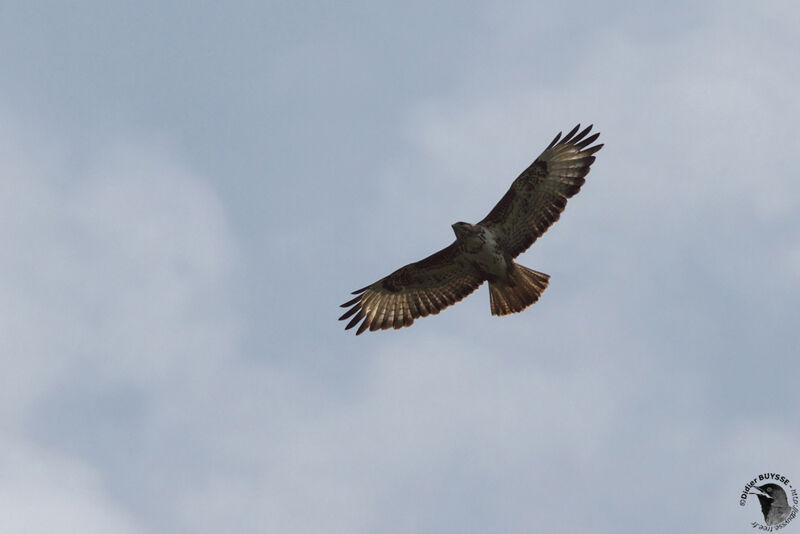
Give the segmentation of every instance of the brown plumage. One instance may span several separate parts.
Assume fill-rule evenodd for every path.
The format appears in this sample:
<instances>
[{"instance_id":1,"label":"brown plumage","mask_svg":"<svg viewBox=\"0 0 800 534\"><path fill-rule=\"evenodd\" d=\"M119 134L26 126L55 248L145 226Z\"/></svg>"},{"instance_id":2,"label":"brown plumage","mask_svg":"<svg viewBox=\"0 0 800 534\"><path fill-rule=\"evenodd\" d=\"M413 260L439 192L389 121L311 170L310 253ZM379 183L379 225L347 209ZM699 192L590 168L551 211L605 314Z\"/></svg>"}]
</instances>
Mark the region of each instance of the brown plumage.
<instances>
[{"instance_id":1,"label":"brown plumage","mask_svg":"<svg viewBox=\"0 0 800 534\"><path fill-rule=\"evenodd\" d=\"M491 310L493 315L504 315L521 311L535 302L547 287L549 276L516 264L512 260L531 246L560 216L569 198L579 191L602 144L590 146L598 137L597 133L587 137L592 125L579 132L577 126L562 138L560 132L544 151L512 184L508 191L486 217L475 225L460 222L453 225L456 241L433 255L405 266L382 279L353 293L359 296L341 305L350 308L339 320L351 319L345 329L353 328L360 322L356 335L366 331L410 326L416 318L434 314L470 294L485 281L489 281Z\"/></svg>"}]
</instances>

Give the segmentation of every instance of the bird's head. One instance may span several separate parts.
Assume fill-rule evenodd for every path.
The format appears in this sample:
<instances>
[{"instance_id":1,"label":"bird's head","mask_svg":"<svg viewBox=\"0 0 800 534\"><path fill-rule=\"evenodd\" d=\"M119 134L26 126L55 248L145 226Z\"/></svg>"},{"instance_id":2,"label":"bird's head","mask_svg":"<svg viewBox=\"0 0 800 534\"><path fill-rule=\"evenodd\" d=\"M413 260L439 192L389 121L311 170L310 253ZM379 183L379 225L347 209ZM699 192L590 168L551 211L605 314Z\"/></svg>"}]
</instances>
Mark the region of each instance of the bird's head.
<instances>
[{"instance_id":1,"label":"bird's head","mask_svg":"<svg viewBox=\"0 0 800 534\"><path fill-rule=\"evenodd\" d=\"M452 226L454 232L457 238L465 237L471 235L475 233L475 226L469 223L463 222L455 222Z\"/></svg>"},{"instance_id":2,"label":"bird's head","mask_svg":"<svg viewBox=\"0 0 800 534\"><path fill-rule=\"evenodd\" d=\"M758 496L760 500L764 499L770 501L776 501L775 504L783 504L788 502L785 492L781 486L772 483L768 483L761 486L757 486L752 488L758 492L751 492L751 493Z\"/></svg>"}]
</instances>

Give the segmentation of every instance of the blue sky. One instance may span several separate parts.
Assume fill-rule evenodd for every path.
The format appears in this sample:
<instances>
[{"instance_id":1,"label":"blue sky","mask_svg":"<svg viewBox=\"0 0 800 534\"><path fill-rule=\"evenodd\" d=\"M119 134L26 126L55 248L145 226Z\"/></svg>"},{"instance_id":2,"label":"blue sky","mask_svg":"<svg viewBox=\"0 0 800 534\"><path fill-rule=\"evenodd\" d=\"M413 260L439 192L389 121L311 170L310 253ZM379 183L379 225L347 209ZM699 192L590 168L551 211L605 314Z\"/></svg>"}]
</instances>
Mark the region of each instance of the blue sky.
<instances>
[{"instance_id":1,"label":"blue sky","mask_svg":"<svg viewBox=\"0 0 800 534\"><path fill-rule=\"evenodd\" d=\"M0 525L3 531L128 533L305 532L746 532L758 515L755 505L738 507L739 490L757 473L773 471L800 478L798 303L800 299L800 188L794 159L798 152L800 11L792 2L555 3L382 3L14 2L0 7L0 219L0 325L5 371L0 379ZM450 243L453 221L479 221L558 131L593 122L605 144L586 183L557 224L518 261L553 278L538 304L510 318L490 317L487 289L409 329L354 336L336 320L349 293Z\"/></svg>"}]
</instances>

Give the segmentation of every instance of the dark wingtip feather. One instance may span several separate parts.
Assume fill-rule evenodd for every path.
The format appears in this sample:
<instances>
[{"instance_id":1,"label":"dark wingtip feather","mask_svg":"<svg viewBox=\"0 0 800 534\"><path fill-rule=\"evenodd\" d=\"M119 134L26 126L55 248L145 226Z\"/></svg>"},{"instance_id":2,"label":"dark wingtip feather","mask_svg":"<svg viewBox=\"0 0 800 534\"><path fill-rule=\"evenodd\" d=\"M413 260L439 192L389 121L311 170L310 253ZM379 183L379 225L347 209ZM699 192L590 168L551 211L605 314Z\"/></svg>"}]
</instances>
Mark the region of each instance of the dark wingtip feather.
<instances>
[{"instance_id":1,"label":"dark wingtip feather","mask_svg":"<svg viewBox=\"0 0 800 534\"><path fill-rule=\"evenodd\" d=\"M361 308L359 307L361 306L353 306L350 310L346 311L339 319L340 320L344 320L351 316L352 315Z\"/></svg>"},{"instance_id":2,"label":"dark wingtip feather","mask_svg":"<svg viewBox=\"0 0 800 534\"><path fill-rule=\"evenodd\" d=\"M559 140L561 138L562 132L559 132L548 146L547 149L552 148Z\"/></svg>"},{"instance_id":3,"label":"dark wingtip feather","mask_svg":"<svg viewBox=\"0 0 800 534\"><path fill-rule=\"evenodd\" d=\"M365 287L352 292L350 294L357 295L361 293L362 293L368 289L369 289L370 286L365 286Z\"/></svg>"},{"instance_id":4,"label":"dark wingtip feather","mask_svg":"<svg viewBox=\"0 0 800 534\"><path fill-rule=\"evenodd\" d=\"M590 147L582 152L582 154L588 154L590 155L595 153L601 149L602 147L603 149L604 144L599 144L594 146Z\"/></svg>"},{"instance_id":5,"label":"dark wingtip feather","mask_svg":"<svg viewBox=\"0 0 800 534\"><path fill-rule=\"evenodd\" d=\"M580 124L578 124L562 139L561 144L564 144L570 141L575 134L579 129L580 128Z\"/></svg>"},{"instance_id":6,"label":"dark wingtip feather","mask_svg":"<svg viewBox=\"0 0 800 534\"><path fill-rule=\"evenodd\" d=\"M600 134L596 133L592 135L575 144L575 145L578 149L582 149L589 145L593 142L598 138Z\"/></svg>"},{"instance_id":7,"label":"dark wingtip feather","mask_svg":"<svg viewBox=\"0 0 800 534\"><path fill-rule=\"evenodd\" d=\"M572 139L572 144L576 144L582 140L590 131L592 129L592 125L589 125L588 127L581 131Z\"/></svg>"},{"instance_id":8,"label":"dark wingtip feather","mask_svg":"<svg viewBox=\"0 0 800 534\"><path fill-rule=\"evenodd\" d=\"M340 307L344 307L343 308L351 306L361 300L361 296L359 296L345 303L340 305Z\"/></svg>"},{"instance_id":9,"label":"dark wingtip feather","mask_svg":"<svg viewBox=\"0 0 800 534\"><path fill-rule=\"evenodd\" d=\"M361 334L370 326L369 322L366 318L357 330L356 335L360 335Z\"/></svg>"},{"instance_id":10,"label":"dark wingtip feather","mask_svg":"<svg viewBox=\"0 0 800 534\"><path fill-rule=\"evenodd\" d=\"M348 330L354 327L358 322L360 320L364 317L363 310L359 308L358 314L349 322L345 328L345 330Z\"/></svg>"}]
</instances>

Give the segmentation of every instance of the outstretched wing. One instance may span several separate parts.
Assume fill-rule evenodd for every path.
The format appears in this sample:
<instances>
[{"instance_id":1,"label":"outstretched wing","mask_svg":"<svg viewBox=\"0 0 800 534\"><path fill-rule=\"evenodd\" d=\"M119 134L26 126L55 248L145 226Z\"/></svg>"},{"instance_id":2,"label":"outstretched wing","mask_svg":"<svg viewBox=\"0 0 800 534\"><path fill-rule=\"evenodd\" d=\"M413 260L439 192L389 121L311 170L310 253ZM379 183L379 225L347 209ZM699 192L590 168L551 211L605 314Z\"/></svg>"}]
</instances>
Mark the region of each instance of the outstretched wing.
<instances>
[{"instance_id":1,"label":"outstretched wing","mask_svg":"<svg viewBox=\"0 0 800 534\"><path fill-rule=\"evenodd\" d=\"M586 137L591 129L591 125L578 134L579 124L562 139L560 132L544 151L513 183L510 189L493 209L479 224L489 229L499 238L501 247L513 257L523 252L557 220L567 204L567 200L579 191L595 159L593 154L602 148L602 144L588 146L598 138L599 133Z\"/></svg>"},{"instance_id":2,"label":"outstretched wing","mask_svg":"<svg viewBox=\"0 0 800 534\"><path fill-rule=\"evenodd\" d=\"M353 293L360 296L341 305L350 309L338 319L343 320L353 316L345 329L350 329L363 319L356 333L358 335L367 329L374 331L379 329L398 328L411 325L416 318L434 314L462 299L479 287L484 280L475 268L466 261L454 243L423 260L405 266L382 279Z\"/></svg>"}]
</instances>

